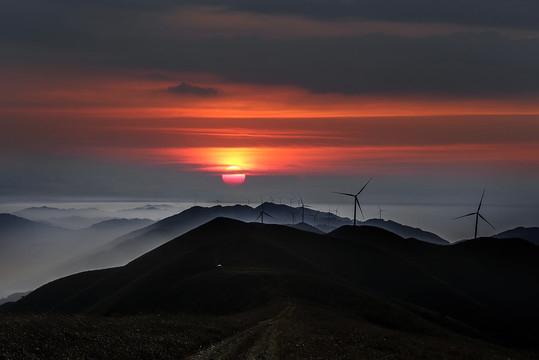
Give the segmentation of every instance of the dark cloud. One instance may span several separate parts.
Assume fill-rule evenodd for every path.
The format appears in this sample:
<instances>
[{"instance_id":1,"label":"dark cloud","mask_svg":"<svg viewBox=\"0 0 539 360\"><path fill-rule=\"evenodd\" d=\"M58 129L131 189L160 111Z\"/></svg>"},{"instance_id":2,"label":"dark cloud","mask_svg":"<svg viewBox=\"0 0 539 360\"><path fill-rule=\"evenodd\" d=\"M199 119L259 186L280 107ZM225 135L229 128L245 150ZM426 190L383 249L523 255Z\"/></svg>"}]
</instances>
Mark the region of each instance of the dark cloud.
<instances>
[{"instance_id":1,"label":"dark cloud","mask_svg":"<svg viewBox=\"0 0 539 360\"><path fill-rule=\"evenodd\" d=\"M435 36L423 38L410 38L379 34L345 38L305 39L265 39L258 36L225 38L220 37L194 40L179 40L158 44L153 42L151 50L125 49L117 65L126 64L141 67L158 67L178 71L206 72L218 74L231 81L264 84L286 84L299 86L316 93L373 94L421 94L467 96L539 94L539 39L511 40L492 33L480 34L457 34L449 36Z\"/></svg>"},{"instance_id":2,"label":"dark cloud","mask_svg":"<svg viewBox=\"0 0 539 360\"><path fill-rule=\"evenodd\" d=\"M199 6L203 5L216 6L231 11L242 11L266 14L295 15L324 20L336 20L344 18L356 18L377 21L417 22L441 22L475 26L504 27L523 29L539 29L539 2L535 0L412 0L405 1L399 0L258 0L164 0L150 1L138 0L134 1L124 0L101 0L91 2L91 6L75 4L71 1L65 0L58 0L54 2L66 8L83 6L90 8L101 7L109 10L168 11L182 5Z\"/></svg>"},{"instance_id":3,"label":"dark cloud","mask_svg":"<svg viewBox=\"0 0 539 360\"><path fill-rule=\"evenodd\" d=\"M152 73L147 75L146 74L145 78L158 81L174 81L174 79L167 75L165 75L157 73Z\"/></svg>"},{"instance_id":4,"label":"dark cloud","mask_svg":"<svg viewBox=\"0 0 539 360\"><path fill-rule=\"evenodd\" d=\"M208 96L214 96L218 94L217 90L213 88L206 88L200 87L183 82L181 84L172 87L168 87L167 92L177 95L187 95Z\"/></svg>"},{"instance_id":5,"label":"dark cloud","mask_svg":"<svg viewBox=\"0 0 539 360\"><path fill-rule=\"evenodd\" d=\"M217 7L223 12L241 11L261 14L292 15L330 21L338 21L342 19L415 23L444 23L483 27L522 29L539 29L539 1L535 0L387 0L236 0L156 0L152 1L140 0L98 0L89 2L65 0L38 1L34 0L20 0L11 2L5 1L0 4L0 37L16 39L23 36L29 41L33 39L37 41L47 36L72 37L86 36L93 31L86 26L126 26L133 31L155 25L162 29L168 25L161 23L152 25L150 19L143 15L160 14L169 14L187 7L191 10L201 6Z\"/></svg>"},{"instance_id":6,"label":"dark cloud","mask_svg":"<svg viewBox=\"0 0 539 360\"><path fill-rule=\"evenodd\" d=\"M150 72L196 72L217 74L230 81L263 84L282 84L299 86L316 93L375 94L424 93L463 96L539 94L539 39L509 39L493 33L474 34L470 33L416 38L378 34L350 37L283 39L266 39L259 36L245 36L184 39L173 36L145 38L141 34L156 24L135 22L132 12L160 12L173 6L171 1L159 1L148 7L141 1L133 2L116 0L95 2L92 6L58 0L49 3L22 1L0 5L0 60L3 64L40 63L146 69ZM539 11L532 11L539 2L522 0L508 2L503 0L477 1L392 1L290 1L285 3L281 1L231 1L225 2L228 9L245 10L261 12L316 13L326 9L328 17L340 14L357 15L360 9L372 9L361 13L373 18L400 20L436 20L430 13L435 4L441 17L477 17L483 22L496 17L490 13L504 14L503 19L521 19L522 25L539 16ZM216 89L206 89L186 84L167 90L172 93L188 93L202 95L215 95ZM125 26L114 33L114 26L105 33L100 32L100 23L112 24L114 19ZM213 4L215 0L205 0L204 4ZM138 27L138 32L130 32L131 27ZM187 4L188 0L174 3Z\"/></svg>"},{"instance_id":7,"label":"dark cloud","mask_svg":"<svg viewBox=\"0 0 539 360\"><path fill-rule=\"evenodd\" d=\"M237 10L271 14L289 14L305 16L320 19L331 20L354 17L371 20L410 22L444 22L475 26L506 27L525 29L539 29L539 2L535 0L412 0L405 1L399 0L284 0L229 0L224 2L216 0L188 0L187 2L194 4L204 4L220 6L225 6L230 10Z\"/></svg>"}]
</instances>

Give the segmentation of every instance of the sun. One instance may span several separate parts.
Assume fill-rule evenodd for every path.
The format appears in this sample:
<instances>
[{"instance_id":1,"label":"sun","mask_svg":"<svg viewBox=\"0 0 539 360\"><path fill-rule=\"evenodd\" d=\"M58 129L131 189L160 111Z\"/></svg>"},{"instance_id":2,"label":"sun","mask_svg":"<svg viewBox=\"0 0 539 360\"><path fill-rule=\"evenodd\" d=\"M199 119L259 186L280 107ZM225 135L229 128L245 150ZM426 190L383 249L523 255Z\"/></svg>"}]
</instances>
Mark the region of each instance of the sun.
<instances>
[{"instance_id":1,"label":"sun","mask_svg":"<svg viewBox=\"0 0 539 360\"><path fill-rule=\"evenodd\" d=\"M222 175L222 179L225 183L229 185L234 186L242 184L245 180L246 176L243 172L242 169L237 166L228 166L225 170L225 171Z\"/></svg>"}]
</instances>

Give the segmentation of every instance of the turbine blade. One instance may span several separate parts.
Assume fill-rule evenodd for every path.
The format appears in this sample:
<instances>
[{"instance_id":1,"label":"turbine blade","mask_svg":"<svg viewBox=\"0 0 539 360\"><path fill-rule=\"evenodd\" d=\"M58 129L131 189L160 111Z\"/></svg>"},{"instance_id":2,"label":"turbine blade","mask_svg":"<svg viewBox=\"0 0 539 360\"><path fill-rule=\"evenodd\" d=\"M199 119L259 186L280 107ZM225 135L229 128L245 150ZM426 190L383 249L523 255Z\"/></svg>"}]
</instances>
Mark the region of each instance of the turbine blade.
<instances>
[{"instance_id":1,"label":"turbine blade","mask_svg":"<svg viewBox=\"0 0 539 360\"><path fill-rule=\"evenodd\" d=\"M354 194L339 192L332 192L334 193L343 195L355 197L355 196Z\"/></svg>"},{"instance_id":2,"label":"turbine blade","mask_svg":"<svg viewBox=\"0 0 539 360\"><path fill-rule=\"evenodd\" d=\"M372 179L372 177L361 189L356 195L357 196L359 195L370 182Z\"/></svg>"},{"instance_id":3,"label":"turbine blade","mask_svg":"<svg viewBox=\"0 0 539 360\"><path fill-rule=\"evenodd\" d=\"M365 219L364 216L363 211L362 213L362 209L358 200L356 196L355 201L356 202L358 206L363 219Z\"/></svg>"},{"instance_id":4,"label":"turbine blade","mask_svg":"<svg viewBox=\"0 0 539 360\"><path fill-rule=\"evenodd\" d=\"M480 214L478 215L488 224L494 229L496 228L485 218Z\"/></svg>"},{"instance_id":5,"label":"turbine blade","mask_svg":"<svg viewBox=\"0 0 539 360\"><path fill-rule=\"evenodd\" d=\"M299 197L302 204L303 206L304 204L304 203L300 195L298 193L298 197Z\"/></svg>"},{"instance_id":6,"label":"turbine blade","mask_svg":"<svg viewBox=\"0 0 539 360\"><path fill-rule=\"evenodd\" d=\"M269 217L275 219L273 220L277 220L275 217L267 213L264 214Z\"/></svg>"},{"instance_id":7,"label":"turbine blade","mask_svg":"<svg viewBox=\"0 0 539 360\"><path fill-rule=\"evenodd\" d=\"M466 217L471 216L476 214L475 211L474 213L470 213L462 216L456 217L451 220L453 220Z\"/></svg>"},{"instance_id":8,"label":"turbine blade","mask_svg":"<svg viewBox=\"0 0 539 360\"><path fill-rule=\"evenodd\" d=\"M478 213L482 205L483 198L485 193L485 189L484 188L480 201L477 211Z\"/></svg>"},{"instance_id":9,"label":"turbine blade","mask_svg":"<svg viewBox=\"0 0 539 360\"><path fill-rule=\"evenodd\" d=\"M262 214L261 212L255 220L256 222L259 218L260 220L260 218L262 215Z\"/></svg>"}]
</instances>

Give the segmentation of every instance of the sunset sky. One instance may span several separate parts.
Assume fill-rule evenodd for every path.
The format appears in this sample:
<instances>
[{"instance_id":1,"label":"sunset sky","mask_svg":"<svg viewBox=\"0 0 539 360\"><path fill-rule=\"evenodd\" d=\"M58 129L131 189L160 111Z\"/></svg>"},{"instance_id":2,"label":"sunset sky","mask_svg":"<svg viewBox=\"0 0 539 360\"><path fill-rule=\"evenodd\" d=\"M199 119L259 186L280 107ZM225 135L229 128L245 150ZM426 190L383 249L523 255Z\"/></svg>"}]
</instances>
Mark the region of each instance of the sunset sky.
<instances>
[{"instance_id":1,"label":"sunset sky","mask_svg":"<svg viewBox=\"0 0 539 360\"><path fill-rule=\"evenodd\" d=\"M104 200L253 202L260 198L289 199L300 195L312 204L347 203L332 191L357 192L368 179L373 178L362 199L371 209L365 217L374 217L378 205L388 209L386 217L436 231L435 225L476 209L482 190L486 189L484 214L500 231L521 225L539 227L539 4L536 0L410 1L338 0L180 1L166 0L48 1L22 0L0 2L0 202L65 200L76 201ZM439 220L423 225L421 211L414 218L405 215L404 205L421 206L432 217L427 206L455 206L436 214ZM246 175L245 183L233 187L223 183L221 175L228 166L240 166ZM469 221L450 225L469 232Z\"/></svg>"}]
</instances>

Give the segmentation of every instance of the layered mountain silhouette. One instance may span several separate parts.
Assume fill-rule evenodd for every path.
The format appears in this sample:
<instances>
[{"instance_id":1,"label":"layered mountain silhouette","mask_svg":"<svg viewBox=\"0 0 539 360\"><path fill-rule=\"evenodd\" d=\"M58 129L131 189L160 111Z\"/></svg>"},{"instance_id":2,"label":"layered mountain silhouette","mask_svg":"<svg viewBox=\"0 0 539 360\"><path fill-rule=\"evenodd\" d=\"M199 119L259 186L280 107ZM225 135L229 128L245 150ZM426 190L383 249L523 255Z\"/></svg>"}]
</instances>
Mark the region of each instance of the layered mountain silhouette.
<instances>
[{"instance_id":1,"label":"layered mountain silhouette","mask_svg":"<svg viewBox=\"0 0 539 360\"><path fill-rule=\"evenodd\" d=\"M58 236L69 233L66 229L45 224L38 223L15 215L3 213L5 214L0 214L0 241L6 242L13 237L25 237L32 238L34 234L38 234L41 232L55 232Z\"/></svg>"},{"instance_id":2,"label":"layered mountain silhouette","mask_svg":"<svg viewBox=\"0 0 539 360\"><path fill-rule=\"evenodd\" d=\"M225 217L248 222L255 221L262 210L272 217L265 216L266 223L291 225L300 229L318 233L334 230L338 226L352 224L350 219L306 208L304 216L306 222L301 222L301 209L291 207L287 205L270 203L267 202L255 208L246 205L203 207L196 206L136 231L121 236L89 254L75 258L66 263L65 268L76 271L122 265L169 240L218 217ZM405 237L413 237L423 241L441 244L449 244L436 235L419 229L384 220L372 219L360 224L372 225L387 229ZM315 226L314 220L316 214L320 215Z\"/></svg>"},{"instance_id":3,"label":"layered mountain silhouette","mask_svg":"<svg viewBox=\"0 0 539 360\"><path fill-rule=\"evenodd\" d=\"M8 296L4 298L0 299L0 305L6 303L15 302L30 293L30 291L26 292L19 292L11 294Z\"/></svg>"},{"instance_id":4,"label":"layered mountain silhouette","mask_svg":"<svg viewBox=\"0 0 539 360\"><path fill-rule=\"evenodd\" d=\"M358 223L361 225L366 225L378 227L392 232L402 237L407 238L412 238L431 243L435 244L446 245L450 243L439 236L433 233L425 231L421 229L412 227L406 225L400 224L390 220L376 219L370 219L363 222Z\"/></svg>"},{"instance_id":5,"label":"layered mountain silhouette","mask_svg":"<svg viewBox=\"0 0 539 360\"><path fill-rule=\"evenodd\" d=\"M102 217L102 211L96 208L86 208L82 209L68 208L60 208L45 206L39 207L32 207L21 210L14 213L15 215L31 219L44 219L56 217L61 218L59 217L73 216L98 217Z\"/></svg>"},{"instance_id":6,"label":"layered mountain silhouette","mask_svg":"<svg viewBox=\"0 0 539 360\"><path fill-rule=\"evenodd\" d=\"M31 220L47 224L75 230L85 228L102 221L113 218L112 215L95 208L73 209L75 208L60 208L45 206L33 207L23 209L12 214Z\"/></svg>"},{"instance_id":7,"label":"layered mountain silhouette","mask_svg":"<svg viewBox=\"0 0 539 360\"><path fill-rule=\"evenodd\" d=\"M447 331L509 345L533 348L538 334L539 302L539 249L525 240L482 238L448 246L442 246L402 237L377 227L365 226L344 226L328 234L318 234L280 225L249 223L223 218L217 218L164 244L121 267L84 272L60 279L43 286L7 308L11 311L63 312L100 314L177 313L220 315L240 313L278 303L289 304L293 310L304 305L324 309L334 314L344 314L392 329L430 334Z\"/></svg>"},{"instance_id":8,"label":"layered mountain silhouette","mask_svg":"<svg viewBox=\"0 0 539 360\"><path fill-rule=\"evenodd\" d=\"M66 259L81 253L85 253L96 247L108 242L123 234L148 225L154 222L146 219L115 219L96 224L86 229L72 230L33 221L10 214L0 214L0 297L8 296L11 292L29 290L55 278L71 273L72 271L60 271L56 267L64 263Z\"/></svg>"},{"instance_id":9,"label":"layered mountain silhouette","mask_svg":"<svg viewBox=\"0 0 539 360\"><path fill-rule=\"evenodd\" d=\"M526 240L536 245L539 245L539 227L517 227L517 228L505 231L492 236L498 238L518 238Z\"/></svg>"},{"instance_id":10,"label":"layered mountain silhouette","mask_svg":"<svg viewBox=\"0 0 539 360\"><path fill-rule=\"evenodd\" d=\"M88 235L93 234L99 236L106 232L107 236L115 236L115 237L149 226L155 222L148 219L141 219L137 218L131 219L125 219L111 219L102 221L98 223L92 225L85 229L83 229L78 233L84 233Z\"/></svg>"},{"instance_id":11,"label":"layered mountain silhouette","mask_svg":"<svg viewBox=\"0 0 539 360\"><path fill-rule=\"evenodd\" d=\"M0 245L2 250L0 253L0 263L5 264L8 257L15 253L24 251L39 252L45 250L47 246L46 239L53 239L57 243L63 242L71 236L73 232L69 230L45 224L35 222L10 214L0 214Z\"/></svg>"}]
</instances>

